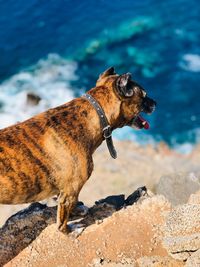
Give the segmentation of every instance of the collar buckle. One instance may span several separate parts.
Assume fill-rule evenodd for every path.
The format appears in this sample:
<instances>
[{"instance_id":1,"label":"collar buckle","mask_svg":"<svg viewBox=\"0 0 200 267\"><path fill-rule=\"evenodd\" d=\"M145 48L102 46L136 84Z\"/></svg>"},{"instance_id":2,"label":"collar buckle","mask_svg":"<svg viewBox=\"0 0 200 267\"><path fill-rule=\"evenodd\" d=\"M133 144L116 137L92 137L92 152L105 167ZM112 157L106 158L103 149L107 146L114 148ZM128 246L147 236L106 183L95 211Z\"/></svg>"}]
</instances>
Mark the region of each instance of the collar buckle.
<instances>
[{"instance_id":1,"label":"collar buckle","mask_svg":"<svg viewBox=\"0 0 200 267\"><path fill-rule=\"evenodd\" d=\"M103 135L105 139L107 139L111 137L112 136L112 132L111 127L112 126L108 125L107 126L103 128Z\"/></svg>"}]
</instances>

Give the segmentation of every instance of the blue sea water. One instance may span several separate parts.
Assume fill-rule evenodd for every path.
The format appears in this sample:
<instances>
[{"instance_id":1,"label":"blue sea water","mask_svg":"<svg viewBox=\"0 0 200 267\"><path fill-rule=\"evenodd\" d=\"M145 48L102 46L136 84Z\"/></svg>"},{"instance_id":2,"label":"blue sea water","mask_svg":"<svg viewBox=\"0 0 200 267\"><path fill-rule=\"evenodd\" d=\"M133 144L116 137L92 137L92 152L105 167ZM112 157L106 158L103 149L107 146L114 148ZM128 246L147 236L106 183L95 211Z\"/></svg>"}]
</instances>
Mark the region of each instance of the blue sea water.
<instances>
[{"instance_id":1,"label":"blue sea water","mask_svg":"<svg viewBox=\"0 0 200 267\"><path fill-rule=\"evenodd\" d=\"M149 131L137 131L127 128L116 132L117 137L123 139L132 139L142 142L155 142L163 140L174 147L188 148L193 144L200 142L200 29L200 5L198 0L170 0L166 1L152 0L99 1L89 0L84 1L54 0L44 1L34 0L0 1L0 128L26 118L47 108L65 102L73 97L81 94L86 90L93 87L98 76L103 70L110 66L115 66L118 73L129 72L133 73L133 77L146 88L148 94L157 100L158 106L156 112L147 118L152 126ZM27 91L35 92L43 98L38 107L26 107L25 103Z\"/></svg>"}]
</instances>

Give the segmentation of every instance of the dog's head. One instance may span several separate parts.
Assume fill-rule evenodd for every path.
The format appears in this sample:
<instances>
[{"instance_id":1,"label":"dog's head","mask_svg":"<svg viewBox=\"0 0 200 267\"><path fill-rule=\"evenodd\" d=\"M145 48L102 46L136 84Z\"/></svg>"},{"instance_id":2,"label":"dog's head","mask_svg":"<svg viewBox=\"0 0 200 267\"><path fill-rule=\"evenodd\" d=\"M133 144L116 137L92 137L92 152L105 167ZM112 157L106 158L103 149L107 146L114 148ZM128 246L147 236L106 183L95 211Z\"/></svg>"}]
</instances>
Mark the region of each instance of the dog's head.
<instances>
[{"instance_id":1,"label":"dog's head","mask_svg":"<svg viewBox=\"0 0 200 267\"><path fill-rule=\"evenodd\" d=\"M125 125L141 129L144 128L148 130L149 126L148 122L139 114L142 112L150 114L154 111L156 106L156 102L152 99L148 97L144 89L138 83L131 79L131 74L129 73L124 74L120 75L116 74L113 67L111 67L99 76L99 78L97 82L97 86L105 86L110 88L114 91L117 96L121 101L121 106L120 115L125 123Z\"/></svg>"}]
</instances>

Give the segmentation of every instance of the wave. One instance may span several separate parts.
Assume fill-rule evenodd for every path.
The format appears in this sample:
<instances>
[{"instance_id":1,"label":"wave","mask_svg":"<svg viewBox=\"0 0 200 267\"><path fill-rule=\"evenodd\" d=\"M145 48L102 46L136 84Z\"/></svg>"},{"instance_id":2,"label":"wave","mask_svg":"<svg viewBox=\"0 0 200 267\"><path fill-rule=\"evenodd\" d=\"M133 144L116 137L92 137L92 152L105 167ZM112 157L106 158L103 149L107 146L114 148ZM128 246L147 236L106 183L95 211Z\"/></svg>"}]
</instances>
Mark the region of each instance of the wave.
<instances>
[{"instance_id":1,"label":"wave","mask_svg":"<svg viewBox=\"0 0 200 267\"><path fill-rule=\"evenodd\" d=\"M182 59L182 62L180 63L180 67L184 69L185 70L193 72L200 72L200 55L194 54L185 54Z\"/></svg>"},{"instance_id":2,"label":"wave","mask_svg":"<svg viewBox=\"0 0 200 267\"><path fill-rule=\"evenodd\" d=\"M70 100L74 97L73 88L70 83L78 78L75 74L77 67L77 62L66 60L56 54L49 54L46 59L39 60L38 63L19 73L11 77L0 85L0 128L3 128L15 123L26 119L49 108L62 104ZM27 105L27 94L30 93L39 96L41 100L39 101L38 105Z\"/></svg>"}]
</instances>

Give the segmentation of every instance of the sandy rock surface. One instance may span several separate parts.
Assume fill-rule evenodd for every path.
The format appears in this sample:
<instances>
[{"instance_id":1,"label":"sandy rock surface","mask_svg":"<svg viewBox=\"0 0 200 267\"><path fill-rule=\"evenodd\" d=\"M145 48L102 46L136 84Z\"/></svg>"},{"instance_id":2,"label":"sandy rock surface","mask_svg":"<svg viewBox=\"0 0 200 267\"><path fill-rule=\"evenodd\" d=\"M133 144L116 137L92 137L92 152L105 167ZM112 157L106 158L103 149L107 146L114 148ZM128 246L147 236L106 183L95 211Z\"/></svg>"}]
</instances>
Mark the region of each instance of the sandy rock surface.
<instances>
[{"instance_id":1,"label":"sandy rock surface","mask_svg":"<svg viewBox=\"0 0 200 267\"><path fill-rule=\"evenodd\" d=\"M145 199L140 205L136 204L121 210L115 213L110 217L106 219L100 224L90 225L76 240L70 235L67 236L57 231L55 224L47 227L35 241L25 249L15 258L4 266L10 266L15 267L20 266L46 266L51 267L55 266L80 267L85 267L93 263L95 259L100 259L100 261L122 263L129 259L129 264L134 263L136 259L142 256L153 256L158 255L163 256L167 256L167 252L162 245L162 238L163 234L161 229L165 219L166 214L170 211L171 207L170 203L162 196Z\"/></svg>"},{"instance_id":2,"label":"sandy rock surface","mask_svg":"<svg viewBox=\"0 0 200 267\"><path fill-rule=\"evenodd\" d=\"M138 266L134 260L130 259L124 259L122 262L124 263L116 263L103 261L102 263L101 259L97 258L98 259L94 259L91 264L88 265L88 267L125 267L123 266L130 267L138 267Z\"/></svg>"},{"instance_id":3,"label":"sandy rock surface","mask_svg":"<svg viewBox=\"0 0 200 267\"><path fill-rule=\"evenodd\" d=\"M199 267L200 265L200 249L198 250L191 255L188 259L186 263L185 267Z\"/></svg>"},{"instance_id":4,"label":"sandy rock surface","mask_svg":"<svg viewBox=\"0 0 200 267\"><path fill-rule=\"evenodd\" d=\"M183 262L179 261L176 260L168 256L163 257L159 256L147 257L146 255L145 257L139 258L137 261L138 267L181 267L186 265Z\"/></svg>"},{"instance_id":5,"label":"sandy rock surface","mask_svg":"<svg viewBox=\"0 0 200 267\"><path fill-rule=\"evenodd\" d=\"M181 205L174 208L167 216L164 228L164 235L163 244L169 253L173 258L181 260L185 260L190 257L192 253L200 248L200 205L196 204L184 204L186 205Z\"/></svg>"}]
</instances>

